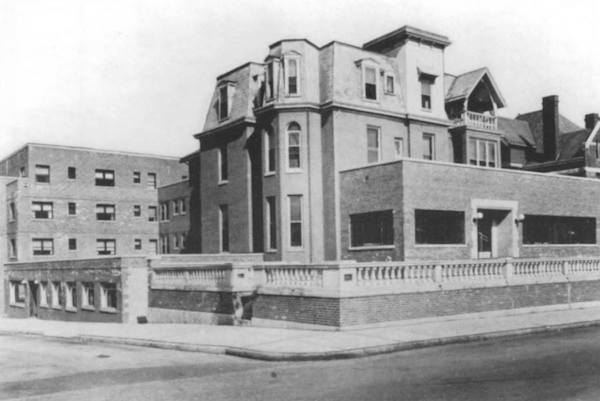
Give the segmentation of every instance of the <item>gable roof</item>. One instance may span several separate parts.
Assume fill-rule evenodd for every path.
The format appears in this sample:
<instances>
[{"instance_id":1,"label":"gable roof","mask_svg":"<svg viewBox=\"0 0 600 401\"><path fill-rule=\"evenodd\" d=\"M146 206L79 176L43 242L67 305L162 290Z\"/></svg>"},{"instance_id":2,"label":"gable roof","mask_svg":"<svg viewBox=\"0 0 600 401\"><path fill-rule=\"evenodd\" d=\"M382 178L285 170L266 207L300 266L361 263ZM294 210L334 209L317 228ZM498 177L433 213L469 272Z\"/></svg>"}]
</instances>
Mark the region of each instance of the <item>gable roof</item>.
<instances>
[{"instance_id":1,"label":"gable roof","mask_svg":"<svg viewBox=\"0 0 600 401\"><path fill-rule=\"evenodd\" d=\"M498 107L504 107L506 103L490 73L486 66L454 77L446 93L446 102L467 98L472 92L481 80L485 79L489 86L492 95Z\"/></svg>"},{"instance_id":2,"label":"gable roof","mask_svg":"<svg viewBox=\"0 0 600 401\"><path fill-rule=\"evenodd\" d=\"M538 110L536 111L517 115L516 119L527 122L533 136L537 150L539 153L543 152L543 117L542 110ZM583 127L580 127L565 117L559 114L559 134L561 135L577 131L581 131Z\"/></svg>"},{"instance_id":3,"label":"gable roof","mask_svg":"<svg viewBox=\"0 0 600 401\"><path fill-rule=\"evenodd\" d=\"M557 159L560 160L565 160L570 159L575 157L584 156L584 151L586 139L588 138L590 131L586 129L582 129L582 130L566 133L559 136L559 142L558 147L559 151Z\"/></svg>"},{"instance_id":4,"label":"gable roof","mask_svg":"<svg viewBox=\"0 0 600 401\"><path fill-rule=\"evenodd\" d=\"M498 125L498 129L504 134L504 138L512 145L528 147L526 146L535 146L535 141L527 122L498 116L497 119Z\"/></svg>"}]
</instances>

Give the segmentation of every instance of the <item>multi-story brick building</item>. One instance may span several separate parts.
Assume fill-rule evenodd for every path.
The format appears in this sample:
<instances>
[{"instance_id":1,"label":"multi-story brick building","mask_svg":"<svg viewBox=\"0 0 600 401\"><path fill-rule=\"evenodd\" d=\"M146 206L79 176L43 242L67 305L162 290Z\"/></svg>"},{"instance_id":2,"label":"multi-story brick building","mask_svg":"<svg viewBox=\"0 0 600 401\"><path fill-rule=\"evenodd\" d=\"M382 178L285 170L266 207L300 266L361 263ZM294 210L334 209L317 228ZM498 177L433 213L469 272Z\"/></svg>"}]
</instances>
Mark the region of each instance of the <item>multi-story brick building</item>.
<instances>
[{"instance_id":1,"label":"multi-story brick building","mask_svg":"<svg viewBox=\"0 0 600 401\"><path fill-rule=\"evenodd\" d=\"M281 40L271 45L264 63L247 63L218 77L203 131L195 136L199 141L200 176L191 183L199 188L202 252L264 252L266 260L313 262L342 259L476 257L567 254L598 254L596 242L598 211L585 202L578 205L557 200L565 191L590 201L600 182L535 175L521 171L502 171L556 159L566 137L560 137L557 98L545 97L541 132L523 116L517 119L498 117L496 112L507 103L487 67L455 76L445 72L444 51L450 43L447 37L405 26L359 47L335 41L320 47L305 39ZM586 148L596 164L598 144L595 138L597 123L586 132ZM553 232L545 238L534 235L539 231Z\"/></svg>"}]
</instances>

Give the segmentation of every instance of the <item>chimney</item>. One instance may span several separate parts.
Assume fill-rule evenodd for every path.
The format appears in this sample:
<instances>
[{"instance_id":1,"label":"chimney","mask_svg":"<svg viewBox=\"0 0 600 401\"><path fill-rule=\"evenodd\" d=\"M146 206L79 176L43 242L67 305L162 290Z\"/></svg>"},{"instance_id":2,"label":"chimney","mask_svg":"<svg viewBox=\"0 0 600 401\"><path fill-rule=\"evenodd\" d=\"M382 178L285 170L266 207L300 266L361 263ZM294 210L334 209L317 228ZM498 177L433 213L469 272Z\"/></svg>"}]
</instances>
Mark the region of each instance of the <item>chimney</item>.
<instances>
[{"instance_id":1,"label":"chimney","mask_svg":"<svg viewBox=\"0 0 600 401\"><path fill-rule=\"evenodd\" d=\"M559 102L557 95L550 95L552 96L547 96L542 99L543 133L544 157L547 161L552 160L556 160L558 153L559 120L558 104Z\"/></svg>"},{"instance_id":2,"label":"chimney","mask_svg":"<svg viewBox=\"0 0 600 401\"><path fill-rule=\"evenodd\" d=\"M585 115L585 128L589 130L593 130L596 125L600 120L598 113L593 113Z\"/></svg>"}]
</instances>

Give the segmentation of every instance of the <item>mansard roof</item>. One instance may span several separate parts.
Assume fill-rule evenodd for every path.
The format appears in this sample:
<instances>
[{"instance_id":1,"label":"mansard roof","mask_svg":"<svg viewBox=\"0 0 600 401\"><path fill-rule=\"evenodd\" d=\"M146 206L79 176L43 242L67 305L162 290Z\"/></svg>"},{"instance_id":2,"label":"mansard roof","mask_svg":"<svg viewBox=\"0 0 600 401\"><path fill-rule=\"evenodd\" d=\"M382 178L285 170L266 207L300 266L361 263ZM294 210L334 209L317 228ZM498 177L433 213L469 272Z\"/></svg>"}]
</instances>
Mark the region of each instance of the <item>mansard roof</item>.
<instances>
[{"instance_id":1,"label":"mansard roof","mask_svg":"<svg viewBox=\"0 0 600 401\"><path fill-rule=\"evenodd\" d=\"M468 98L480 81L484 80L490 90L491 94L499 108L505 107L506 103L490 72L486 66L478 69L455 76L447 75L445 76L453 80L446 93L446 102L449 102L466 98Z\"/></svg>"}]
</instances>

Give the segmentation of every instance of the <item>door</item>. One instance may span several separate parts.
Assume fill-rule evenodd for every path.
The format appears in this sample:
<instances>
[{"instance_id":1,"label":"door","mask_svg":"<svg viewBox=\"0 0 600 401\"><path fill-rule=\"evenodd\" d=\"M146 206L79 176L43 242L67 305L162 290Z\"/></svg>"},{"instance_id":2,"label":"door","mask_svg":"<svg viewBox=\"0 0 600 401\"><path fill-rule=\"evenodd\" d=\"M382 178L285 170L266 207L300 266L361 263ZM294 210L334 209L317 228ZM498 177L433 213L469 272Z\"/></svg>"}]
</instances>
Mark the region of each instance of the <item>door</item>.
<instances>
[{"instance_id":1,"label":"door","mask_svg":"<svg viewBox=\"0 0 600 401\"><path fill-rule=\"evenodd\" d=\"M38 315L38 284L37 284L33 281L29 281L29 286L28 284L29 290L29 316L32 317L37 317Z\"/></svg>"},{"instance_id":2,"label":"door","mask_svg":"<svg viewBox=\"0 0 600 401\"><path fill-rule=\"evenodd\" d=\"M477 236L478 258L492 258L493 228L493 220L491 215L489 212L479 211L483 213L483 217L478 220L477 227Z\"/></svg>"}]
</instances>

